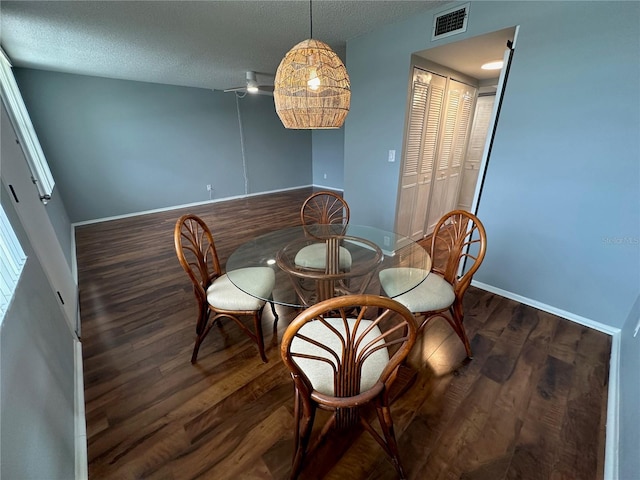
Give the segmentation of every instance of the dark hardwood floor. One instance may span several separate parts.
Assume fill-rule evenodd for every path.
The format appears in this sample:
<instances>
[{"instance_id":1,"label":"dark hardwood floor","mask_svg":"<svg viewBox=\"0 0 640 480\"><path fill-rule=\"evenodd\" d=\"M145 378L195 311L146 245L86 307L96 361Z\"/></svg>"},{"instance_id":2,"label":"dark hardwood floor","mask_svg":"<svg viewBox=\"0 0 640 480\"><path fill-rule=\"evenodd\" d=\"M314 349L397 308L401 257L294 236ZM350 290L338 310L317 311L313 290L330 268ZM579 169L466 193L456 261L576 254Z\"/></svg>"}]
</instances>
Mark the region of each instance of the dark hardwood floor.
<instances>
[{"instance_id":1,"label":"dark hardwood floor","mask_svg":"<svg viewBox=\"0 0 640 480\"><path fill-rule=\"evenodd\" d=\"M280 319L275 326L268 307L263 317L268 364L261 363L255 345L231 322L212 330L201 347L197 365L190 364L195 329L196 309L190 282L177 261L172 243L175 220L186 211L199 215L211 226L222 263L245 240L278 228L299 223L298 209L312 189L290 191L77 227L76 238L81 307L86 413L90 478L223 479L284 479L289 475L293 440L292 433L293 385L279 357L278 339L296 312L278 306ZM471 286L465 298L465 322L475 356L465 363L463 345L443 320L436 320L424 331L411 355L411 365L419 371L414 383L391 406L405 470L411 479L455 479L478 480L523 479L603 479L603 468L610 339L607 335ZM354 432L348 436L335 436L311 458L303 478L351 479L396 479L393 467L373 439L366 433Z\"/></svg>"}]
</instances>

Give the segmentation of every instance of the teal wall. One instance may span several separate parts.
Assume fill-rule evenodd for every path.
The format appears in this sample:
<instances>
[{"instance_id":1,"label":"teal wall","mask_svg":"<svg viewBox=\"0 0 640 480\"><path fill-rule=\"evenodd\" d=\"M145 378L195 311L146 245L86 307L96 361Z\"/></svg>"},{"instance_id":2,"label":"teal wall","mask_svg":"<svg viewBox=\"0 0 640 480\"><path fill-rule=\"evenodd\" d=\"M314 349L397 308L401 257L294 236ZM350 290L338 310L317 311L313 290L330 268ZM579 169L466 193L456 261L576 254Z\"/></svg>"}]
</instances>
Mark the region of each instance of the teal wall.
<instances>
[{"instance_id":1,"label":"teal wall","mask_svg":"<svg viewBox=\"0 0 640 480\"><path fill-rule=\"evenodd\" d=\"M482 2L472 1L466 33L431 43L432 14L420 15L348 42L348 69L352 83L352 105L345 127L345 196L352 210L352 221L393 229L400 163L385 163L386 153L391 147L401 152L411 53L435 46L514 26L520 26L516 49L478 213L487 230L488 244L486 259L474 279L541 304L621 330L619 441L611 461L619 465L620 479L634 478L638 471L638 372L640 368L637 339L630 336L638 318L638 293L640 289L640 2Z\"/></svg>"},{"instance_id":2,"label":"teal wall","mask_svg":"<svg viewBox=\"0 0 640 480\"><path fill-rule=\"evenodd\" d=\"M476 280L568 312L621 329L620 479L638 472L638 339L631 336L638 316L640 212L640 4L636 2L472 2L467 33L437 42L430 42L431 14L422 14L348 42L348 68L352 83L352 105L344 130L328 133L311 133L284 130L278 123L270 97L247 97L240 102L245 138L249 193L309 184L332 166L339 177L340 135L344 135L344 190L352 211L352 221L393 229L400 162L387 163L389 148L401 153L411 53L519 24L520 33L479 213L488 230L489 250ZM245 193L235 97L220 92L18 69L16 75L63 200L51 214L65 245L67 219L76 222L209 199L203 184L212 183L217 198ZM73 461L73 346L61 313L34 254L27 263L13 303L0 330L2 434L1 476L8 478L71 478Z\"/></svg>"},{"instance_id":3,"label":"teal wall","mask_svg":"<svg viewBox=\"0 0 640 480\"><path fill-rule=\"evenodd\" d=\"M487 284L561 310L620 329L640 288L640 107L640 35L638 2L471 2L466 33L431 43L429 29L433 22L432 14L423 14L348 42L348 68L352 83L352 103L345 129L345 196L352 209L352 221L393 229L400 162L386 163L386 154L391 147L401 152L411 54L416 51L513 26L520 25L516 50L478 213L488 232L487 257L474 279Z\"/></svg>"},{"instance_id":4,"label":"teal wall","mask_svg":"<svg viewBox=\"0 0 640 480\"><path fill-rule=\"evenodd\" d=\"M318 130L312 131L312 161L313 183L314 185L326 187L337 190L342 190L344 186L344 128L338 129Z\"/></svg>"},{"instance_id":5,"label":"teal wall","mask_svg":"<svg viewBox=\"0 0 640 480\"><path fill-rule=\"evenodd\" d=\"M206 184L212 184L214 199L245 195L245 180L236 95L211 90L100 78L28 69L14 69L15 75L71 222L91 220L209 200ZM307 131L285 130L276 115L272 97L248 95L238 101L244 136L244 160L247 171L246 185L248 194L308 185L312 181L311 148L311 133Z\"/></svg>"}]
</instances>

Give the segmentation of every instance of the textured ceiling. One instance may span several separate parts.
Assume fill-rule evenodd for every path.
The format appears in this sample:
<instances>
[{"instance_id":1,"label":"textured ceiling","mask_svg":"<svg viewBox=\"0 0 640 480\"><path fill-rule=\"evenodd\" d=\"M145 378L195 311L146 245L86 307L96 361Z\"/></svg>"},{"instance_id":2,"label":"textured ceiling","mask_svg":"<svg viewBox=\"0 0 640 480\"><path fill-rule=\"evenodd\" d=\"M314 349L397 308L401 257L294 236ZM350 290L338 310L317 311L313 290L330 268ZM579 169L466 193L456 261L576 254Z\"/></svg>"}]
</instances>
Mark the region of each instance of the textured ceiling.
<instances>
[{"instance_id":1,"label":"textured ceiling","mask_svg":"<svg viewBox=\"0 0 640 480\"><path fill-rule=\"evenodd\" d=\"M216 89L223 89L244 84L247 70L273 74L285 53L295 44L309 37L309 1L260 1L0 1L0 42L15 66L105 77ZM346 1L314 0L313 5L313 36L330 44L344 60L346 40L428 9L441 10L447 2L410 0L373 1L357 0ZM259 83L270 83L273 79L258 76Z\"/></svg>"}]
</instances>

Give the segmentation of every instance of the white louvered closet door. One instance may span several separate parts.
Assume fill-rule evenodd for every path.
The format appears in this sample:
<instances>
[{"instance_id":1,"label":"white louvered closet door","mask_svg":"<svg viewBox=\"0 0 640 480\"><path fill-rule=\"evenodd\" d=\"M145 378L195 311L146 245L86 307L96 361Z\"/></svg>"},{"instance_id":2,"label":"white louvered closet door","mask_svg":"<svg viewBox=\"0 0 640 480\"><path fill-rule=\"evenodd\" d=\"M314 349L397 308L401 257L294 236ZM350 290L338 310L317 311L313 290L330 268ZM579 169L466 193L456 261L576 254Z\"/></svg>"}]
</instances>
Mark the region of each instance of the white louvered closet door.
<instances>
[{"instance_id":1,"label":"white louvered closet door","mask_svg":"<svg viewBox=\"0 0 640 480\"><path fill-rule=\"evenodd\" d=\"M428 208L426 234L431 233L438 220L446 213L455 209L458 202L458 196L463 163L464 163L471 123L476 100L477 92L476 88L454 80L450 78L447 90L446 106L442 122L442 130L437 151L433 184L431 195Z\"/></svg>"},{"instance_id":2,"label":"white louvered closet door","mask_svg":"<svg viewBox=\"0 0 640 480\"><path fill-rule=\"evenodd\" d=\"M415 239L420 239L425 235L424 228L430 193L437 148L440 120L444 102L447 78L415 67L413 79L412 92L403 163L396 226L397 232Z\"/></svg>"},{"instance_id":3,"label":"white louvered closet door","mask_svg":"<svg viewBox=\"0 0 640 480\"><path fill-rule=\"evenodd\" d=\"M487 137L491 123L495 99L495 94L478 97L468 143L466 158L463 166L463 170L457 208L471 211L476 185L484 151Z\"/></svg>"}]
</instances>

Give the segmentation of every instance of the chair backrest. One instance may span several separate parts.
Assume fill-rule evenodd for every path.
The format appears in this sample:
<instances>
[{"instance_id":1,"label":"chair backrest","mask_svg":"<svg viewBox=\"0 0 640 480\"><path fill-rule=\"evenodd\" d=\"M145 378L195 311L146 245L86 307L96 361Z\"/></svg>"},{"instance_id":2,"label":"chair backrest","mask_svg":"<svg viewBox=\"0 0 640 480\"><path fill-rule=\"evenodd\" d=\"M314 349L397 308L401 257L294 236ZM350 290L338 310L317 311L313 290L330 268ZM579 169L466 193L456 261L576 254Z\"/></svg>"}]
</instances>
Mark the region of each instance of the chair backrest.
<instances>
[{"instance_id":1,"label":"chair backrest","mask_svg":"<svg viewBox=\"0 0 640 480\"><path fill-rule=\"evenodd\" d=\"M308 396L315 390L314 398L322 398L324 404L335 407L355 405L373 398L391 385L395 378L394 373L415 343L417 328L414 317L407 308L390 298L374 295L345 295L323 301L301 312L290 324L284 333L281 345L281 355L284 363L290 370L299 392Z\"/></svg>"},{"instance_id":2,"label":"chair backrest","mask_svg":"<svg viewBox=\"0 0 640 480\"><path fill-rule=\"evenodd\" d=\"M213 280L222 274L221 268L212 234L205 222L198 216L191 214L182 215L177 221L174 230L174 243L177 256L181 265L193 283L196 295L201 301L206 302L206 291Z\"/></svg>"},{"instance_id":3,"label":"chair backrest","mask_svg":"<svg viewBox=\"0 0 640 480\"><path fill-rule=\"evenodd\" d=\"M432 234L430 255L433 263L432 270L442 275L448 282L452 284L457 295L464 292L470 283L473 275L480 266L486 253L486 234L484 226L476 216L464 210L454 210L444 215L437 223ZM465 270L462 275L458 276L463 261Z\"/></svg>"},{"instance_id":4,"label":"chair backrest","mask_svg":"<svg viewBox=\"0 0 640 480\"><path fill-rule=\"evenodd\" d=\"M303 204L300 212L302 225L323 224L348 224L350 216L349 206L345 200L339 195L333 192L327 191L321 191L313 194L308 197Z\"/></svg>"}]
</instances>

